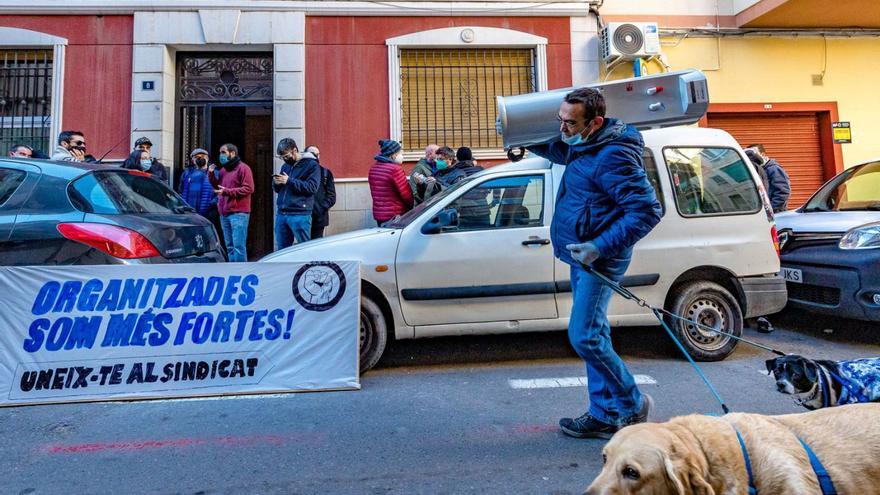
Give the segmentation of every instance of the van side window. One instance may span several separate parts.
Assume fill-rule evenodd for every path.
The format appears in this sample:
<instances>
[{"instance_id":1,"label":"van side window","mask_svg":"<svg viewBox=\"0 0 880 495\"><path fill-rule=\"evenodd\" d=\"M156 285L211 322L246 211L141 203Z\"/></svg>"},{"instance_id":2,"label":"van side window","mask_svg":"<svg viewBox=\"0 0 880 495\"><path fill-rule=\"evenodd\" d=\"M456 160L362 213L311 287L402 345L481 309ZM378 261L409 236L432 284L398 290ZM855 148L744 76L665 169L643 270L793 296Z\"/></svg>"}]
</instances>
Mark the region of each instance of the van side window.
<instances>
[{"instance_id":1,"label":"van side window","mask_svg":"<svg viewBox=\"0 0 880 495\"><path fill-rule=\"evenodd\" d=\"M761 200L750 170L737 151L731 148L667 147L662 151L672 180L676 205L682 216L705 216L731 214L755 213L761 209Z\"/></svg>"},{"instance_id":2,"label":"van side window","mask_svg":"<svg viewBox=\"0 0 880 495\"><path fill-rule=\"evenodd\" d=\"M458 231L532 227L543 225L544 199L544 175L506 177L488 180L471 189L453 202L450 207L455 208L459 215L459 224Z\"/></svg>"},{"instance_id":3,"label":"van side window","mask_svg":"<svg viewBox=\"0 0 880 495\"><path fill-rule=\"evenodd\" d=\"M6 203L6 202L18 188L24 180L27 174L26 172L12 169L0 168L0 206Z\"/></svg>"},{"instance_id":4,"label":"van side window","mask_svg":"<svg viewBox=\"0 0 880 495\"><path fill-rule=\"evenodd\" d=\"M656 162L653 154L651 150L646 147L643 152L643 165L650 183L654 189L657 198L661 205L663 213L665 213L665 205Z\"/></svg>"}]
</instances>

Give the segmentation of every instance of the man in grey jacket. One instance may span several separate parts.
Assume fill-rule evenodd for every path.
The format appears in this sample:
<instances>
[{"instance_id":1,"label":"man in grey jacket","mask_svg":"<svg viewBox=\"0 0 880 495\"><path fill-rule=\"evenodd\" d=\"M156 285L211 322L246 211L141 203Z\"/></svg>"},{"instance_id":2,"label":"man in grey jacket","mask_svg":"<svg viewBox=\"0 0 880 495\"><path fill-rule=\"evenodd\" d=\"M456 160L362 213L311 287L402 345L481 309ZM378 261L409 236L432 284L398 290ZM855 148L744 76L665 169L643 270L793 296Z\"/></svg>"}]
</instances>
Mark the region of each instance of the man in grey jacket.
<instances>
[{"instance_id":1,"label":"man in grey jacket","mask_svg":"<svg viewBox=\"0 0 880 495\"><path fill-rule=\"evenodd\" d=\"M58 143L51 156L52 160L81 162L85 161L86 149L86 145L83 133L79 131L64 131L59 134Z\"/></svg>"}]
</instances>

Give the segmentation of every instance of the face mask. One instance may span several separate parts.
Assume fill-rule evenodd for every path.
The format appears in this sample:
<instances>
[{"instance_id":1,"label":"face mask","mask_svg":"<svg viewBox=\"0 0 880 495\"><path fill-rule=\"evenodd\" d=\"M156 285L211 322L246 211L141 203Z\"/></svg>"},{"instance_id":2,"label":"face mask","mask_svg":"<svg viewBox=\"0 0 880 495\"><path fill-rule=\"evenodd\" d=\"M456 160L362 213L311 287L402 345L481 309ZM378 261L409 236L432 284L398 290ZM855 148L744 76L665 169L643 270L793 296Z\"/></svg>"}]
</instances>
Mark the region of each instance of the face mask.
<instances>
[{"instance_id":1,"label":"face mask","mask_svg":"<svg viewBox=\"0 0 880 495\"><path fill-rule=\"evenodd\" d=\"M140 161L140 165L143 170L148 170L151 168L152 162L150 159L141 159Z\"/></svg>"},{"instance_id":2,"label":"face mask","mask_svg":"<svg viewBox=\"0 0 880 495\"><path fill-rule=\"evenodd\" d=\"M289 157L285 157L283 161L287 164L290 165L294 165L297 161L297 156L291 157L287 156Z\"/></svg>"},{"instance_id":3,"label":"face mask","mask_svg":"<svg viewBox=\"0 0 880 495\"><path fill-rule=\"evenodd\" d=\"M222 165L226 165L229 161L229 155L225 154L221 154L219 157L219 160Z\"/></svg>"},{"instance_id":4,"label":"face mask","mask_svg":"<svg viewBox=\"0 0 880 495\"><path fill-rule=\"evenodd\" d=\"M204 167L208 164L207 163L205 158L198 157L200 158L196 158L195 163L196 166L200 168Z\"/></svg>"},{"instance_id":5,"label":"face mask","mask_svg":"<svg viewBox=\"0 0 880 495\"><path fill-rule=\"evenodd\" d=\"M399 164L403 164L404 163L404 159L402 154L399 154L394 157L394 161Z\"/></svg>"},{"instance_id":6,"label":"face mask","mask_svg":"<svg viewBox=\"0 0 880 495\"><path fill-rule=\"evenodd\" d=\"M561 133L561 140L570 146L574 146L585 143L593 132L588 125L587 130L588 128L587 138L582 137L582 131L578 133L571 136L567 136L563 133Z\"/></svg>"},{"instance_id":7,"label":"face mask","mask_svg":"<svg viewBox=\"0 0 880 495\"><path fill-rule=\"evenodd\" d=\"M440 170L444 170L447 168L448 164L445 160L437 159L435 159L435 163L438 171Z\"/></svg>"}]
</instances>

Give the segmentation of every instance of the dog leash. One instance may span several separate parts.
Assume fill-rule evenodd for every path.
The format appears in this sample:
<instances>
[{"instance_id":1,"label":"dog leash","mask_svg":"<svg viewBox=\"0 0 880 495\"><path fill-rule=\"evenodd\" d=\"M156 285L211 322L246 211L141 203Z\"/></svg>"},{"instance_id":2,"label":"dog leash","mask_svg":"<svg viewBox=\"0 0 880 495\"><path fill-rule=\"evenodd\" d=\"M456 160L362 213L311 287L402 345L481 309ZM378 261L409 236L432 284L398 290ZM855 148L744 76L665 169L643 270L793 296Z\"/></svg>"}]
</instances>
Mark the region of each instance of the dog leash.
<instances>
[{"instance_id":1,"label":"dog leash","mask_svg":"<svg viewBox=\"0 0 880 495\"><path fill-rule=\"evenodd\" d=\"M640 306L651 310L662 326L708 388L720 405L725 414L730 412L730 410L720 395L681 343L675 336L664 320L661 314L668 312L652 306L648 303L606 276L587 265L581 264L584 269L618 294L626 299L633 301ZM680 317L683 320L688 321L701 327L705 326ZM712 331L731 336L731 334L711 329Z\"/></svg>"}]
</instances>

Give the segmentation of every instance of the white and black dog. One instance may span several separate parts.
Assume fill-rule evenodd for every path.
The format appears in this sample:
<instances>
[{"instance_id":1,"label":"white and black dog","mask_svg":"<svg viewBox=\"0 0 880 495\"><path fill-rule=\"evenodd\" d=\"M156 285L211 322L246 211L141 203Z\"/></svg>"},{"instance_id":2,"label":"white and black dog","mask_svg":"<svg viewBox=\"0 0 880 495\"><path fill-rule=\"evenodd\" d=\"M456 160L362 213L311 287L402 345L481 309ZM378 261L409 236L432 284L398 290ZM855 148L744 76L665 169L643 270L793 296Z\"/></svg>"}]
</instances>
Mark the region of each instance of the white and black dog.
<instances>
[{"instance_id":1,"label":"white and black dog","mask_svg":"<svg viewBox=\"0 0 880 495\"><path fill-rule=\"evenodd\" d=\"M767 370L775 377L778 391L785 394L795 395L798 403L811 410L847 404L863 402L880 402L880 358L870 358L847 361L813 360L797 355L787 355L766 361Z\"/></svg>"}]
</instances>

